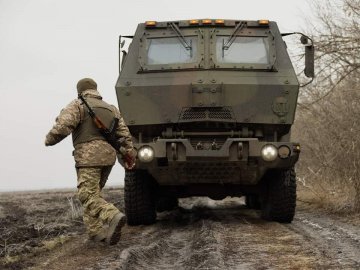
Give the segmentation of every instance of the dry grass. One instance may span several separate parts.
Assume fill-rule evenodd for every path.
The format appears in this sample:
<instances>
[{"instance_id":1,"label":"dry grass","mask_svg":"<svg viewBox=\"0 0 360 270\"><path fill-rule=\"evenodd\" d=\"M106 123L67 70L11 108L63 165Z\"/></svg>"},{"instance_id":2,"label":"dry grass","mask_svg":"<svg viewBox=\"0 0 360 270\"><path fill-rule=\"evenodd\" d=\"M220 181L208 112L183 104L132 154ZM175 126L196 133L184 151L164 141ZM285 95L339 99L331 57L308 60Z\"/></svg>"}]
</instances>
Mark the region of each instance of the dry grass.
<instances>
[{"instance_id":1,"label":"dry grass","mask_svg":"<svg viewBox=\"0 0 360 270\"><path fill-rule=\"evenodd\" d=\"M50 251L57 247L62 245L71 238L68 236L61 235L61 236L54 238L50 240L46 240L42 242L43 244L43 248L40 249L42 250Z\"/></svg>"},{"instance_id":2,"label":"dry grass","mask_svg":"<svg viewBox=\"0 0 360 270\"><path fill-rule=\"evenodd\" d=\"M360 92L352 90L360 86L355 78L354 81L345 82L338 86L340 88L329 97L306 109L299 109L296 121L293 129L296 140L301 142L302 148L302 152L297 168L299 184L313 193L313 200L335 211L351 210L356 211L360 211L360 138L359 134L360 118Z\"/></svg>"},{"instance_id":3,"label":"dry grass","mask_svg":"<svg viewBox=\"0 0 360 270\"><path fill-rule=\"evenodd\" d=\"M308 185L301 180L298 180L298 184L297 197L299 201L309 204L316 208L320 208L330 213L345 214L352 214L356 213L353 206L353 197L347 193L339 189L337 191L331 188L324 188L321 182L315 185Z\"/></svg>"},{"instance_id":4,"label":"dry grass","mask_svg":"<svg viewBox=\"0 0 360 270\"><path fill-rule=\"evenodd\" d=\"M83 209L79 200L73 196L67 198L69 205L69 210L68 215L71 220L77 220L81 218L83 214Z\"/></svg>"},{"instance_id":5,"label":"dry grass","mask_svg":"<svg viewBox=\"0 0 360 270\"><path fill-rule=\"evenodd\" d=\"M82 219L82 208L80 203L74 190L70 191L53 191L42 192L2 193L0 197L1 212L0 221L0 269L27 269L31 267L34 256L42 255L51 250L57 249L73 237L85 233L85 229ZM114 202L122 197L122 191L117 190L106 190L104 195L107 200ZM122 201L116 203L117 207L122 208Z\"/></svg>"}]
</instances>

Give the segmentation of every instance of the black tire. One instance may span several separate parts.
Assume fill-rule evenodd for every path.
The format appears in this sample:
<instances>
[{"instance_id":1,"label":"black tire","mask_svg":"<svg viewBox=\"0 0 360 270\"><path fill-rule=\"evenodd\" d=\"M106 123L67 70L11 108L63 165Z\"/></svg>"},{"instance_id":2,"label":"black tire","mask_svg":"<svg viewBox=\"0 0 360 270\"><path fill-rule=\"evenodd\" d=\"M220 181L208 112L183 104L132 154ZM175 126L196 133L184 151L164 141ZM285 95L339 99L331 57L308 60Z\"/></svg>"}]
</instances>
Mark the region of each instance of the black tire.
<instances>
[{"instance_id":1,"label":"black tire","mask_svg":"<svg viewBox=\"0 0 360 270\"><path fill-rule=\"evenodd\" d=\"M159 212L170 211L178 207L178 198L174 197L160 197L157 202L156 207L156 211Z\"/></svg>"},{"instance_id":2,"label":"black tire","mask_svg":"<svg viewBox=\"0 0 360 270\"><path fill-rule=\"evenodd\" d=\"M246 207L250 209L254 209L258 210L261 209L261 203L258 195L254 194L250 194L252 195L246 195L245 198L245 203Z\"/></svg>"},{"instance_id":3,"label":"black tire","mask_svg":"<svg viewBox=\"0 0 360 270\"><path fill-rule=\"evenodd\" d=\"M155 197L154 199L155 189L153 180L146 171L140 170L133 170L131 171L125 171L125 212L127 219L127 223L132 226L139 225L147 225L152 224L156 222L156 218Z\"/></svg>"},{"instance_id":4,"label":"black tire","mask_svg":"<svg viewBox=\"0 0 360 270\"><path fill-rule=\"evenodd\" d=\"M264 184L266 185L266 189L263 200L262 207L262 217L267 220L276 221L282 223L291 223L295 214L296 202L296 175L293 167L292 169L286 170L276 170L268 172L264 180Z\"/></svg>"}]
</instances>

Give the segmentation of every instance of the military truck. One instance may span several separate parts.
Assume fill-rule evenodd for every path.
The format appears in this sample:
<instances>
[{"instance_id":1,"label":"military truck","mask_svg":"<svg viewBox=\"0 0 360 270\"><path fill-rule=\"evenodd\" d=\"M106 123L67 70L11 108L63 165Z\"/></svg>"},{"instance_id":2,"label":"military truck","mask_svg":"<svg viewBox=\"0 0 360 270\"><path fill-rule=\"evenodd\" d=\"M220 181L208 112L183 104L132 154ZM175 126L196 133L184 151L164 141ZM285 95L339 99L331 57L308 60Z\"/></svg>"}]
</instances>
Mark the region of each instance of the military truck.
<instances>
[{"instance_id":1,"label":"military truck","mask_svg":"<svg viewBox=\"0 0 360 270\"><path fill-rule=\"evenodd\" d=\"M122 50L119 77L116 84L116 90L119 107L132 135L137 152L137 164L135 170L125 171L125 211L129 225L150 224L155 222L157 211L170 210L177 206L178 199L193 196L207 196L218 201L228 196L244 196L247 207L261 210L261 215L264 219L287 223L293 220L296 204L296 178L294 166L299 157L300 145L291 141L291 127L294 121L299 88L299 82L289 57L283 35L300 34L302 43L305 47L305 76L314 78L314 47L311 39L300 33L281 34L276 23L268 20L249 21L244 20L201 19L159 22L149 21L139 24L134 36L120 36L120 51L124 44L123 38L132 38L128 51Z\"/></svg>"}]
</instances>

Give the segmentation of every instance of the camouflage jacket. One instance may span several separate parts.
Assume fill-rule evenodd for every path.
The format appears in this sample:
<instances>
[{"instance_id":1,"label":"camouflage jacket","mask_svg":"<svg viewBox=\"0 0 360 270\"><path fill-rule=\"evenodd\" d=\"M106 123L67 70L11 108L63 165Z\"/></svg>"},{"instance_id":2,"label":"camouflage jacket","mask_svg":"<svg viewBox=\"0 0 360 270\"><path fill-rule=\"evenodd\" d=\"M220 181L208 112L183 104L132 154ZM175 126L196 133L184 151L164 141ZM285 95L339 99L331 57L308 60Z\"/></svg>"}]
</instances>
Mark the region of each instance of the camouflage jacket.
<instances>
[{"instance_id":1,"label":"camouflage jacket","mask_svg":"<svg viewBox=\"0 0 360 270\"><path fill-rule=\"evenodd\" d=\"M73 154L75 161L77 167L104 166L114 165L116 158L116 152L110 144L103 140L96 140L76 145ZM46 136L45 145L55 145L73 132L80 123L81 121L81 110L83 110L80 99L75 99L61 111L59 115L56 119L55 125L53 127ZM133 146L130 133L118 109L114 106L115 117L119 119L119 123L116 131L117 137L126 139L124 143L126 151L133 151ZM101 98L101 97L98 91L89 89L83 92L83 97L90 97Z\"/></svg>"}]
</instances>

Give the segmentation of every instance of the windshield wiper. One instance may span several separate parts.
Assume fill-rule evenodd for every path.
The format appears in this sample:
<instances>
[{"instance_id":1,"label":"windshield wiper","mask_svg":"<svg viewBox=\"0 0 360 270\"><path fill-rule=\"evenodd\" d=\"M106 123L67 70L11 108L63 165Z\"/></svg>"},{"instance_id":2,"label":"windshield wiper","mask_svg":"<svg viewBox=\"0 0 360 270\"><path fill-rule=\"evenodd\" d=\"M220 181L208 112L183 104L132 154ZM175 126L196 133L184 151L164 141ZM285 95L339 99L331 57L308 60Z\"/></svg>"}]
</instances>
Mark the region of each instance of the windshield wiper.
<instances>
[{"instance_id":1,"label":"windshield wiper","mask_svg":"<svg viewBox=\"0 0 360 270\"><path fill-rule=\"evenodd\" d=\"M186 50L190 51L190 57L192 57L192 42L191 38L189 43L188 43L178 26L174 23L173 22L171 23L170 24L171 27L177 35L182 45L183 45Z\"/></svg>"},{"instance_id":2,"label":"windshield wiper","mask_svg":"<svg viewBox=\"0 0 360 270\"><path fill-rule=\"evenodd\" d=\"M223 58L224 56L224 50L228 50L235 40L236 38L236 34L245 27L247 23L242 21L238 23L235 28L231 35L229 37L227 41L223 40L222 53Z\"/></svg>"}]
</instances>

